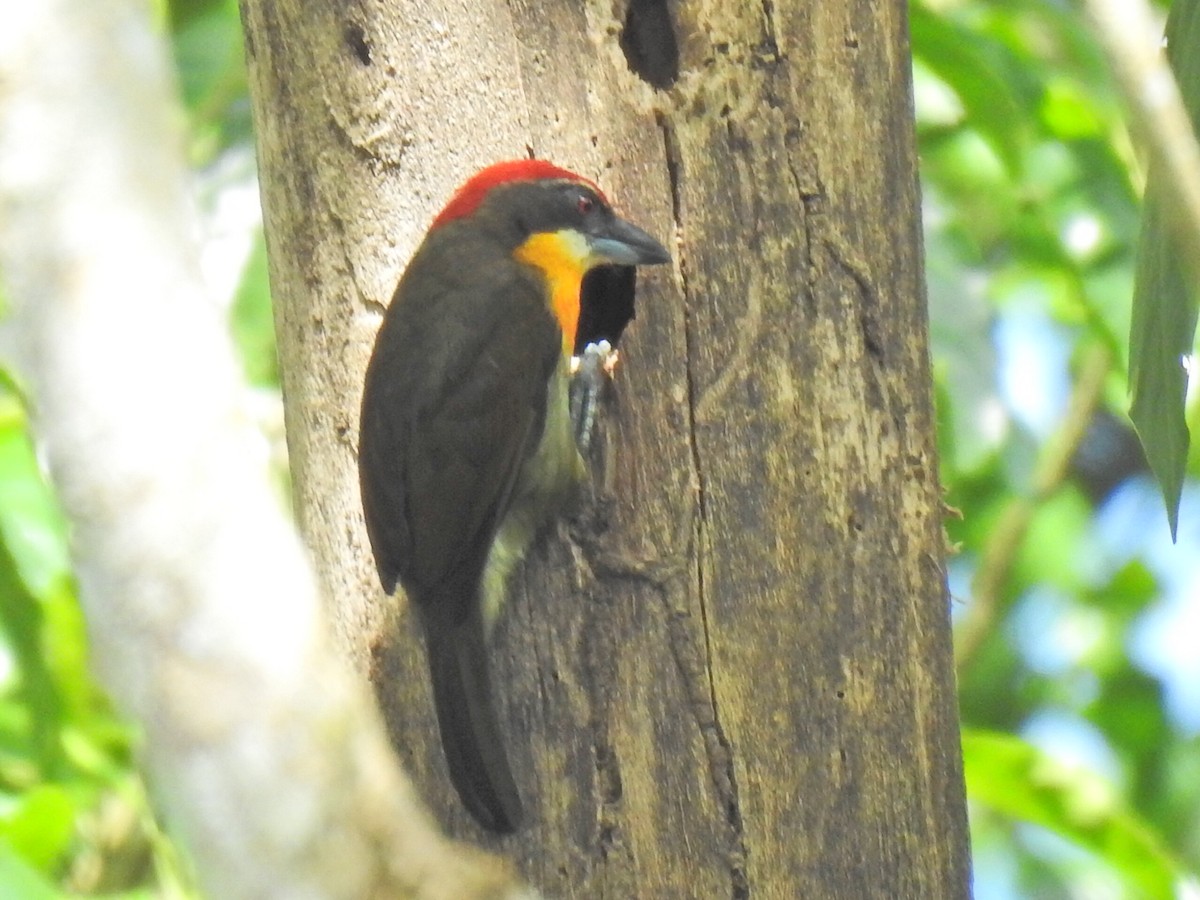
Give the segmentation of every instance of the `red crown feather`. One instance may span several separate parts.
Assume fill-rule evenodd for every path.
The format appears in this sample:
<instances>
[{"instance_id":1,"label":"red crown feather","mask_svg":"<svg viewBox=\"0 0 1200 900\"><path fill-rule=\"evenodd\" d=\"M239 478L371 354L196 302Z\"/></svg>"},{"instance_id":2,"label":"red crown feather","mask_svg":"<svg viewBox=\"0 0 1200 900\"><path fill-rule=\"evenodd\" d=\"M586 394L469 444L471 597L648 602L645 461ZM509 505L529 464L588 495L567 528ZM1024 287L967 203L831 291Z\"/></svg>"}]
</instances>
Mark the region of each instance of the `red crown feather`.
<instances>
[{"instance_id":1,"label":"red crown feather","mask_svg":"<svg viewBox=\"0 0 1200 900\"><path fill-rule=\"evenodd\" d=\"M463 184L433 221L431 230L451 221L471 215L480 205L491 190L500 185L514 182L550 179L575 181L592 189L607 203L605 196L593 182L544 160L522 159L497 163L480 170Z\"/></svg>"}]
</instances>

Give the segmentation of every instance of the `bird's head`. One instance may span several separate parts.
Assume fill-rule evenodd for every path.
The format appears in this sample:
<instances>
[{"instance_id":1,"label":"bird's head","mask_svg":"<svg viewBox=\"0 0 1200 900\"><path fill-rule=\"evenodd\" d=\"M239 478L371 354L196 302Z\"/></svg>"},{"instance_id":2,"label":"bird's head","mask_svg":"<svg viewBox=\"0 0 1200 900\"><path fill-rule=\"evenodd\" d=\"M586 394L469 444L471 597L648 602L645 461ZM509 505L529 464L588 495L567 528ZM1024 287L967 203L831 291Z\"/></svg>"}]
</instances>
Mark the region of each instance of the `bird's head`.
<instances>
[{"instance_id":1,"label":"bird's head","mask_svg":"<svg viewBox=\"0 0 1200 900\"><path fill-rule=\"evenodd\" d=\"M667 249L644 230L617 216L602 191L591 181L543 160L517 160L498 163L483 169L462 185L431 225L433 230L459 219L475 218L504 230L513 244L514 254L551 262L555 267L565 265L583 272L600 265L609 264L633 266L661 264L671 261Z\"/></svg>"},{"instance_id":2,"label":"bird's head","mask_svg":"<svg viewBox=\"0 0 1200 900\"><path fill-rule=\"evenodd\" d=\"M433 223L431 232L466 221L502 242L515 260L538 271L546 287L548 304L561 327L564 355L578 354L587 343L604 339L614 346L634 313L634 266L663 264L671 261L667 249L648 233L615 214L606 196L593 182L543 160L518 160L493 164L474 175L455 194Z\"/></svg>"}]
</instances>

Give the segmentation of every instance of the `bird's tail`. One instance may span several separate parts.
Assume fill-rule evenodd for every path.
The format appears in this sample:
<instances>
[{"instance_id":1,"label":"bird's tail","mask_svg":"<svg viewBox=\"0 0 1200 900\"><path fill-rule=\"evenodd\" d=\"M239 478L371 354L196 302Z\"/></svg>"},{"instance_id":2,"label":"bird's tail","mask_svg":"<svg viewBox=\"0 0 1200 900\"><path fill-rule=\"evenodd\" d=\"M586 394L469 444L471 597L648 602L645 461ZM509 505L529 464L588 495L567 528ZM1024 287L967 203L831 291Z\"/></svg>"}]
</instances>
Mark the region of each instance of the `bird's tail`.
<instances>
[{"instance_id":1,"label":"bird's tail","mask_svg":"<svg viewBox=\"0 0 1200 900\"><path fill-rule=\"evenodd\" d=\"M494 832L509 833L518 829L522 818L521 802L506 755L492 694L485 635L481 615L471 615L466 622L453 626L439 625L427 628L427 649L435 706L444 753L451 779L465 807L482 826Z\"/></svg>"}]
</instances>

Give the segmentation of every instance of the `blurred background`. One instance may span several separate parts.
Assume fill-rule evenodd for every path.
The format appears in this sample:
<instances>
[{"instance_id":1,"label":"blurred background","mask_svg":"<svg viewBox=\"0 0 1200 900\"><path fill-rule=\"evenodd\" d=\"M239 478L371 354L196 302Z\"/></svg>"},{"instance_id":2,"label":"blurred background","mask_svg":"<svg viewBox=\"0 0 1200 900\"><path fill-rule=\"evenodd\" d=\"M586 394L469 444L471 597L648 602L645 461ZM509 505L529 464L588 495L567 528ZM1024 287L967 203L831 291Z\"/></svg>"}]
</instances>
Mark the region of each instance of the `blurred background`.
<instances>
[{"instance_id":1,"label":"blurred background","mask_svg":"<svg viewBox=\"0 0 1200 900\"><path fill-rule=\"evenodd\" d=\"M1054 0L929 0L911 3L915 95L923 188L929 303L965 755L977 899L1051 898L1200 897L1200 499L1197 454L1191 453L1174 544L1162 503L1126 414L1129 325L1144 169L1104 55L1077 4ZM138 730L113 711L89 674L85 635L67 552L65 523L39 471L19 385L0 371L0 897L38 898L77 894L129 897L191 897L185 862L160 829L134 763ZM157 0L156 15L174 50L201 228L203 273L214 301L226 306L263 436L263 451L278 460L281 496L286 496L286 461L237 0Z\"/></svg>"}]
</instances>

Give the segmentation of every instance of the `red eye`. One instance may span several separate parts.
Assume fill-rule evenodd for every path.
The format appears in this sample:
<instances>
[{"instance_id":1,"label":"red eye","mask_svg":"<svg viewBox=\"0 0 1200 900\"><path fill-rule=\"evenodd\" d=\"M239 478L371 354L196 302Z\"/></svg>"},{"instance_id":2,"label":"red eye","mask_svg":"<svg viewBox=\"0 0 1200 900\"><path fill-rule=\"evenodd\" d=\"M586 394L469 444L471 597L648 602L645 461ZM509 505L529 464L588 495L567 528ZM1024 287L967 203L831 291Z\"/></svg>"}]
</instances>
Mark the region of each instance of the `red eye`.
<instances>
[{"instance_id":1,"label":"red eye","mask_svg":"<svg viewBox=\"0 0 1200 900\"><path fill-rule=\"evenodd\" d=\"M595 205L594 199L582 194L577 201L577 211L582 215L586 215L592 211Z\"/></svg>"}]
</instances>

